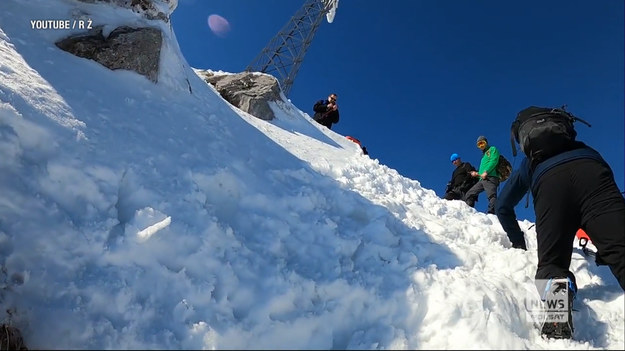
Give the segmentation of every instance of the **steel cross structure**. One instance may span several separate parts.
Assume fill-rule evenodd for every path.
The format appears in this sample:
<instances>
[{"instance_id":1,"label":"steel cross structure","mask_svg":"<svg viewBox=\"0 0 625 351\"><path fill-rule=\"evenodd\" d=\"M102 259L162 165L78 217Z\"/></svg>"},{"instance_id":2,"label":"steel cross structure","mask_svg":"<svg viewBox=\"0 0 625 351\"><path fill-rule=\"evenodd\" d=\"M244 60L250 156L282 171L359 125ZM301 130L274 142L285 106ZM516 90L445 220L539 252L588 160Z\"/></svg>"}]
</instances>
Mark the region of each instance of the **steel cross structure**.
<instances>
[{"instance_id":1,"label":"steel cross structure","mask_svg":"<svg viewBox=\"0 0 625 351\"><path fill-rule=\"evenodd\" d=\"M293 82L305 55L324 16L332 11L332 19L338 2L337 0L307 0L304 4L280 31L248 66L244 71L253 72L261 72L271 74L278 79L283 93L288 97ZM332 22L329 16L328 21Z\"/></svg>"}]
</instances>

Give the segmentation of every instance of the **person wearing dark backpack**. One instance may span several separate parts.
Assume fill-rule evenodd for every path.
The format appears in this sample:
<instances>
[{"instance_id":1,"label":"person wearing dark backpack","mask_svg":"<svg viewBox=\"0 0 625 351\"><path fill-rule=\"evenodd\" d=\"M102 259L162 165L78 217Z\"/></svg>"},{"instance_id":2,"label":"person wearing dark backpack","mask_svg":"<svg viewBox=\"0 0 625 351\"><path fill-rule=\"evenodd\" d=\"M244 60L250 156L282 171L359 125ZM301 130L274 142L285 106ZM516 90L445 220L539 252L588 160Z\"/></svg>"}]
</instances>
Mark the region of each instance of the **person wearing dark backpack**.
<instances>
[{"instance_id":1,"label":"person wearing dark backpack","mask_svg":"<svg viewBox=\"0 0 625 351\"><path fill-rule=\"evenodd\" d=\"M339 122L339 112L337 102L337 95L333 93L329 95L327 100L319 100L314 104L313 109L315 113L313 119L320 124L324 125L329 129L331 129L332 125Z\"/></svg>"},{"instance_id":2,"label":"person wearing dark backpack","mask_svg":"<svg viewBox=\"0 0 625 351\"><path fill-rule=\"evenodd\" d=\"M572 126L574 121L583 121L561 108L548 108L531 106L520 111L511 128L511 143L516 157L515 140L525 155L518 169L514 170L499 195L496 212L499 221L509 238L513 247L526 250L524 235L519 226L514 209L528 191L532 193L536 222L538 264L534 282L542 299L547 302L548 296L560 293L568 297L567 320L562 322L550 321L543 324L541 333L550 338L573 338L573 321L571 317L572 304L576 295L577 287L574 274L570 270L574 238L579 227L585 231L597 249L597 258L608 266L625 292L625 202L615 182L611 168L598 152L584 143L575 140L577 134Z\"/></svg>"},{"instance_id":3,"label":"person wearing dark backpack","mask_svg":"<svg viewBox=\"0 0 625 351\"><path fill-rule=\"evenodd\" d=\"M477 183L468 190L463 199L469 206L473 207L478 198L478 195L482 192L486 192L488 200L488 206L487 213L491 214L495 214L495 205L497 198L497 191L500 181L499 175L497 169L500 154L497 148L488 144L488 140L483 135L477 138L477 147L481 150L483 154L478 171L473 171L469 174L475 178L479 178Z\"/></svg>"},{"instance_id":4,"label":"person wearing dark backpack","mask_svg":"<svg viewBox=\"0 0 625 351\"><path fill-rule=\"evenodd\" d=\"M462 200L467 191L478 181L476 178L472 177L470 173L477 170L468 162L463 162L457 153L453 153L450 157L450 161L455 167L451 179L448 183L443 198L447 200Z\"/></svg>"}]
</instances>

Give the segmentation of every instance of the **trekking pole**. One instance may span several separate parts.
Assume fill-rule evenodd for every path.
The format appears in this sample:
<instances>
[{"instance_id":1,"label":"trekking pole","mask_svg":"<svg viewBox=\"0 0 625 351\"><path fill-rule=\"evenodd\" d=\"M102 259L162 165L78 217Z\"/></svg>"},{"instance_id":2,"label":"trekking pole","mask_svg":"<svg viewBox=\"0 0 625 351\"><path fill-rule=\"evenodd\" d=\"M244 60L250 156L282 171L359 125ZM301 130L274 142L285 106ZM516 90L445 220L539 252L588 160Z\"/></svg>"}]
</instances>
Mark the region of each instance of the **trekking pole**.
<instances>
[{"instance_id":1,"label":"trekking pole","mask_svg":"<svg viewBox=\"0 0 625 351\"><path fill-rule=\"evenodd\" d=\"M574 116L572 116L574 121L579 121L585 124L589 127L591 127L591 124L584 120L578 117Z\"/></svg>"},{"instance_id":2,"label":"trekking pole","mask_svg":"<svg viewBox=\"0 0 625 351\"><path fill-rule=\"evenodd\" d=\"M561 112L562 112L566 114L571 118L573 122L578 121L579 121L585 124L589 127L591 127L591 124L588 122L578 117L567 111L566 110L567 105L565 104L560 108ZM552 109L552 112L556 112L558 111L553 111Z\"/></svg>"}]
</instances>

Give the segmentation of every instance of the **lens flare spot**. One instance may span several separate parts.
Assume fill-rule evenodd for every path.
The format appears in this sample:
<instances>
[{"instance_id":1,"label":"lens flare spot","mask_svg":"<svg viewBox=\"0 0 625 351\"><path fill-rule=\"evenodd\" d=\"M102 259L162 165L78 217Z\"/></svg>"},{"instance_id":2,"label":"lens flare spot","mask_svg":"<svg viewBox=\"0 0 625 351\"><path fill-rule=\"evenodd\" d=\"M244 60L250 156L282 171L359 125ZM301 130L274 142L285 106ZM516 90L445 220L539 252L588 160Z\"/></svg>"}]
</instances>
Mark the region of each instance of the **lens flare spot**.
<instances>
[{"instance_id":1,"label":"lens flare spot","mask_svg":"<svg viewBox=\"0 0 625 351\"><path fill-rule=\"evenodd\" d=\"M211 30L214 34L218 36L223 37L230 31L230 25L228 21L223 17L219 15L215 14L211 14L208 18L208 25Z\"/></svg>"}]
</instances>

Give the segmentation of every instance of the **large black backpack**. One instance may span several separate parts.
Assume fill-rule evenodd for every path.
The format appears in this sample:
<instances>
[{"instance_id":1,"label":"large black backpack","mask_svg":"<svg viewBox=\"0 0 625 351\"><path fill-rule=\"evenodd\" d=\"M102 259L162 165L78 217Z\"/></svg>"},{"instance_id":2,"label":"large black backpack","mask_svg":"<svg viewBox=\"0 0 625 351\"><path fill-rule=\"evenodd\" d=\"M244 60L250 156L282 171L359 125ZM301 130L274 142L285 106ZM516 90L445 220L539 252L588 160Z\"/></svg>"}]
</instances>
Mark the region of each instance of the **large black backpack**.
<instances>
[{"instance_id":1,"label":"large black backpack","mask_svg":"<svg viewBox=\"0 0 625 351\"><path fill-rule=\"evenodd\" d=\"M570 149L574 142L577 135L573 125L574 121L581 121L590 127L589 123L573 115L565 110L565 106L558 108L551 108L531 106L520 111L517 116L511 127L511 143L513 151L513 156L516 156L516 149L514 141L516 141L525 155L529 158L533 166L542 161L550 157Z\"/></svg>"}]
</instances>

